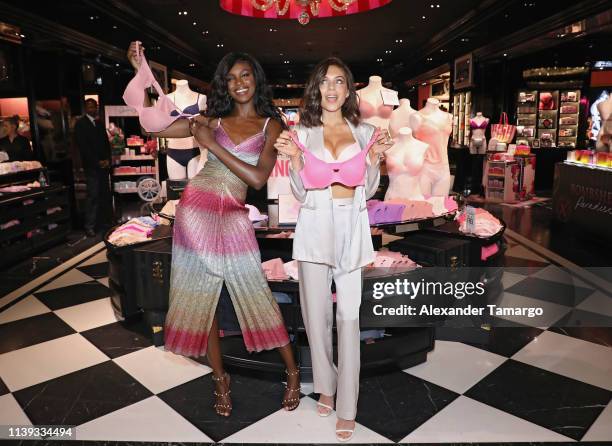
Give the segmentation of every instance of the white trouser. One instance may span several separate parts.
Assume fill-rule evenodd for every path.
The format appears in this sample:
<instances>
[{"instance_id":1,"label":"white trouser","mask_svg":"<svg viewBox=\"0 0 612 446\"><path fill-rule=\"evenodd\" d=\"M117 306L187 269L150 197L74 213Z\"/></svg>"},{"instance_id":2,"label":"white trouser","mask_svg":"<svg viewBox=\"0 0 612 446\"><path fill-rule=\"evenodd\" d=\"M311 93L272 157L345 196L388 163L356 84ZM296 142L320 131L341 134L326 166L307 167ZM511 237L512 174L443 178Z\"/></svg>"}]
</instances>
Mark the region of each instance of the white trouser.
<instances>
[{"instance_id":1,"label":"white trouser","mask_svg":"<svg viewBox=\"0 0 612 446\"><path fill-rule=\"evenodd\" d=\"M301 310L309 342L313 370L314 392L329 395L337 394L336 407L337 417L346 420L355 420L359 390L360 348L359 310L361 302L362 283L361 278L361 268L349 271L323 264L298 261ZM336 265L340 265L342 257L350 254L350 220L352 204L352 199L334 199L334 218ZM336 286L336 318L338 353L338 367L334 366L332 341L333 307L331 292L332 277Z\"/></svg>"}]
</instances>

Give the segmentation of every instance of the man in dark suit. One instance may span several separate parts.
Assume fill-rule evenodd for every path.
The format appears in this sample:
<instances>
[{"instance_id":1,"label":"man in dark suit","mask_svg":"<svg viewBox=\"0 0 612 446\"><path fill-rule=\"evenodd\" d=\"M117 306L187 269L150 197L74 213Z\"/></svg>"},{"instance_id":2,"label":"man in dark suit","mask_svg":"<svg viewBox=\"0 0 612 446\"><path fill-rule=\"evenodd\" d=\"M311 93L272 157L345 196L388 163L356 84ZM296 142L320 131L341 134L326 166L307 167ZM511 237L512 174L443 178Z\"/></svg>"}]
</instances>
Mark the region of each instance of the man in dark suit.
<instances>
[{"instance_id":1,"label":"man in dark suit","mask_svg":"<svg viewBox=\"0 0 612 446\"><path fill-rule=\"evenodd\" d=\"M86 99L85 104L85 115L76 121L75 128L75 135L76 143L80 153L82 166L85 172L87 191L84 226L88 237L95 237L95 229L101 206L101 199L108 199L110 195L108 191L111 150L110 145L104 125L98 119L98 103L93 99Z\"/></svg>"}]
</instances>

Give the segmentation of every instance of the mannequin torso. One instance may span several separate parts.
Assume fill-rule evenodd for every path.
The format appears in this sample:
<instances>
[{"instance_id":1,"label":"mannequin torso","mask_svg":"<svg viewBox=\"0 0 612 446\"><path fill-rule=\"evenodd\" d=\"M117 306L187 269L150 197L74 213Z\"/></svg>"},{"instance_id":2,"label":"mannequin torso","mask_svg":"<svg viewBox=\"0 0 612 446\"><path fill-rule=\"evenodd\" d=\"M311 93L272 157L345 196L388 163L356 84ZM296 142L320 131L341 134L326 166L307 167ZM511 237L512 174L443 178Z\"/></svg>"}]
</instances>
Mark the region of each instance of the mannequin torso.
<instances>
[{"instance_id":1,"label":"mannequin torso","mask_svg":"<svg viewBox=\"0 0 612 446\"><path fill-rule=\"evenodd\" d=\"M486 135L485 133L489 123L489 118L483 116L482 112L477 112L475 117L470 120L470 129L471 133L470 146L470 154L485 154L487 148L486 139Z\"/></svg>"},{"instance_id":2,"label":"mannequin torso","mask_svg":"<svg viewBox=\"0 0 612 446\"><path fill-rule=\"evenodd\" d=\"M189 109L185 112L194 111L198 112L206 109L206 96L193 91L189 87L188 82L184 80L178 80L176 84L176 90L169 95L176 106L182 110ZM168 138L168 148L173 149L191 149L198 146L193 137L188 137L186 138Z\"/></svg>"},{"instance_id":3,"label":"mannequin torso","mask_svg":"<svg viewBox=\"0 0 612 446\"><path fill-rule=\"evenodd\" d=\"M394 138L399 134L399 130L403 127L409 126L409 118L412 114L418 112L411 107L409 99L404 98L400 100L400 106L392 112L389 124L389 128L392 138Z\"/></svg>"},{"instance_id":4,"label":"mannequin torso","mask_svg":"<svg viewBox=\"0 0 612 446\"><path fill-rule=\"evenodd\" d=\"M200 148L193 136L184 138L168 138L167 167L169 178L173 180L192 178L203 166L207 158L207 149ZM169 95L174 104L183 112L187 114L194 115L206 109L206 96L190 90L187 80L177 80L175 91Z\"/></svg>"},{"instance_id":5,"label":"mannequin torso","mask_svg":"<svg viewBox=\"0 0 612 446\"><path fill-rule=\"evenodd\" d=\"M363 121L380 128L388 129L393 106L384 105L381 92L384 88L382 84L382 78L379 76L370 76L368 85L362 89L357 91L360 101L359 106Z\"/></svg>"},{"instance_id":6,"label":"mannequin torso","mask_svg":"<svg viewBox=\"0 0 612 446\"><path fill-rule=\"evenodd\" d=\"M418 200L424 199L420 185L420 175L424 160L425 154L429 146L425 143L414 138L412 134L412 130L408 127L402 127L394 137L395 143L385 154L385 158L389 177L389 186L385 195L385 200L399 199Z\"/></svg>"},{"instance_id":7,"label":"mannequin torso","mask_svg":"<svg viewBox=\"0 0 612 446\"><path fill-rule=\"evenodd\" d=\"M452 131L452 115L441 110L440 111L438 99L429 98L424 108L413 114L409 117L409 123L415 137L430 145L425 157L426 161L433 164L439 163L448 165L448 156L447 152L448 138Z\"/></svg>"}]
</instances>

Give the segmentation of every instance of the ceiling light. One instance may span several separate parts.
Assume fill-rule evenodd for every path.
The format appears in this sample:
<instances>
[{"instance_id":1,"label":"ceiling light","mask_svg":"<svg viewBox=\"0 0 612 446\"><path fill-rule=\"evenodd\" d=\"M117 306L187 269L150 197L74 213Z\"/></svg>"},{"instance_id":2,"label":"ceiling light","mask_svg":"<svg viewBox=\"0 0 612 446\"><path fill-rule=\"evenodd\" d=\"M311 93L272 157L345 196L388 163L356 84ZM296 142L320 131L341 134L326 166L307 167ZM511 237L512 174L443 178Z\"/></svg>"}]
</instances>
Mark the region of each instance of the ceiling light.
<instances>
[{"instance_id":1,"label":"ceiling light","mask_svg":"<svg viewBox=\"0 0 612 446\"><path fill-rule=\"evenodd\" d=\"M179 10L178 15L182 15L182 12L180 11Z\"/></svg>"},{"instance_id":2,"label":"ceiling light","mask_svg":"<svg viewBox=\"0 0 612 446\"><path fill-rule=\"evenodd\" d=\"M117 26L115 25L112 26L113 29L117 29Z\"/></svg>"},{"instance_id":3,"label":"ceiling light","mask_svg":"<svg viewBox=\"0 0 612 446\"><path fill-rule=\"evenodd\" d=\"M191 67L195 67L195 63L190 63L189 66Z\"/></svg>"},{"instance_id":4,"label":"ceiling light","mask_svg":"<svg viewBox=\"0 0 612 446\"><path fill-rule=\"evenodd\" d=\"M118 67L121 65L118 63L116 63L115 66Z\"/></svg>"},{"instance_id":5,"label":"ceiling light","mask_svg":"<svg viewBox=\"0 0 612 446\"><path fill-rule=\"evenodd\" d=\"M183 11L183 15L187 15L188 14L187 11Z\"/></svg>"},{"instance_id":6,"label":"ceiling light","mask_svg":"<svg viewBox=\"0 0 612 446\"><path fill-rule=\"evenodd\" d=\"M507 57L507 53L504 53L503 56L506 57Z\"/></svg>"},{"instance_id":7,"label":"ceiling light","mask_svg":"<svg viewBox=\"0 0 612 446\"><path fill-rule=\"evenodd\" d=\"M426 19L426 16L422 16L422 19Z\"/></svg>"},{"instance_id":8,"label":"ceiling light","mask_svg":"<svg viewBox=\"0 0 612 446\"><path fill-rule=\"evenodd\" d=\"M209 33L209 31L207 30L203 31L202 32L203 35L208 35Z\"/></svg>"},{"instance_id":9,"label":"ceiling light","mask_svg":"<svg viewBox=\"0 0 612 446\"><path fill-rule=\"evenodd\" d=\"M194 21L192 24L194 26L198 25L196 24L198 23Z\"/></svg>"}]
</instances>

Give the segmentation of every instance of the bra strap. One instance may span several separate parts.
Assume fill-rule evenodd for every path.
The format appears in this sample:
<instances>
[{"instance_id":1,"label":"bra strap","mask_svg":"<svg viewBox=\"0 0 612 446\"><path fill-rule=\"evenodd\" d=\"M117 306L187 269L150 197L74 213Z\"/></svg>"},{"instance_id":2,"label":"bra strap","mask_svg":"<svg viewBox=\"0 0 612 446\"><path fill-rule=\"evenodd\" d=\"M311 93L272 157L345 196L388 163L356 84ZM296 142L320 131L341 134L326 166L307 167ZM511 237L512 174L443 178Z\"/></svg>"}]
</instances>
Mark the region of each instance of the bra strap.
<instances>
[{"instance_id":1,"label":"bra strap","mask_svg":"<svg viewBox=\"0 0 612 446\"><path fill-rule=\"evenodd\" d=\"M377 134L377 130L375 130L370 139L370 140L366 146L362 151L366 151L367 152L376 141Z\"/></svg>"},{"instance_id":2,"label":"bra strap","mask_svg":"<svg viewBox=\"0 0 612 446\"><path fill-rule=\"evenodd\" d=\"M271 118L269 116L266 120L262 130L262 132L264 135L265 137L265 132L268 124Z\"/></svg>"}]
</instances>

